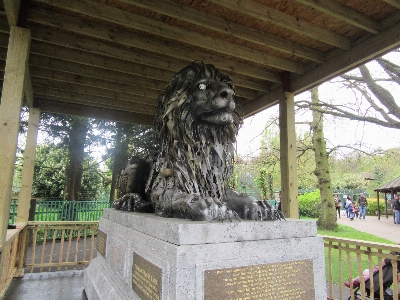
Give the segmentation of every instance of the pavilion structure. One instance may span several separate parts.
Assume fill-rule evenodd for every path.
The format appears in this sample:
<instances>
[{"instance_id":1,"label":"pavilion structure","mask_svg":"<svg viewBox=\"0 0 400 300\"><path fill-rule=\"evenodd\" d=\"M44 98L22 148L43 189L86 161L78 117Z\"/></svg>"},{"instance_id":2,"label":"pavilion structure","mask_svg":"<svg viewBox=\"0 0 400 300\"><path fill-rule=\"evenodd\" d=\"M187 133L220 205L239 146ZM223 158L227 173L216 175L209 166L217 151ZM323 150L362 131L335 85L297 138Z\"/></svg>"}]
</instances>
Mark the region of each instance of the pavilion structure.
<instances>
[{"instance_id":1,"label":"pavilion structure","mask_svg":"<svg viewBox=\"0 0 400 300\"><path fill-rule=\"evenodd\" d=\"M400 192L400 177L398 177L390 182L383 185L374 190L377 194L377 203L379 208L379 194L384 192L385 210L386 214L386 218L388 218L388 200L387 195L390 195L390 197L393 201L394 197L395 193L396 193ZM378 219L380 219L380 211L378 208Z\"/></svg>"},{"instance_id":2,"label":"pavilion structure","mask_svg":"<svg viewBox=\"0 0 400 300\"><path fill-rule=\"evenodd\" d=\"M2 87L0 110L0 221L0 250L7 241L7 227L21 107L25 103L29 108L29 125L19 199L17 220L22 227L27 223L32 183L38 125L41 112L62 113L125 122L152 125L158 96L175 73L194 60L200 60L215 65L221 72L230 76L236 86L237 99L247 117L274 105L279 105L281 158L282 208L285 215L294 218L298 217L294 96L386 53L400 46L400 0L297 0L287 1L265 0L209 0L205 1L179 0L4 0L0 2L0 50ZM1 255L0 270L5 262Z\"/></svg>"}]
</instances>

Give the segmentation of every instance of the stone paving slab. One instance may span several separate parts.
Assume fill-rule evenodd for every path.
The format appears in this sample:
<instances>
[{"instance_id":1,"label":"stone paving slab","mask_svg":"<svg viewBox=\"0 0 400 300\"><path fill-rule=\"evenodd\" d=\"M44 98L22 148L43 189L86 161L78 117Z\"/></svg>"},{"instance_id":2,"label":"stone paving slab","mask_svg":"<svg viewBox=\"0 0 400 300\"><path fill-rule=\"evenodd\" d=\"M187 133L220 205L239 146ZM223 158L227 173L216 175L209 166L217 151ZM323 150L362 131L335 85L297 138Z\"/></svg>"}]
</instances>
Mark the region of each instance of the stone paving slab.
<instances>
[{"instance_id":1,"label":"stone paving slab","mask_svg":"<svg viewBox=\"0 0 400 300\"><path fill-rule=\"evenodd\" d=\"M83 270L76 271L72 271L47 272L26 274L21 278L14 278L3 299L8 300L87 300L87 299L83 286Z\"/></svg>"}]
</instances>

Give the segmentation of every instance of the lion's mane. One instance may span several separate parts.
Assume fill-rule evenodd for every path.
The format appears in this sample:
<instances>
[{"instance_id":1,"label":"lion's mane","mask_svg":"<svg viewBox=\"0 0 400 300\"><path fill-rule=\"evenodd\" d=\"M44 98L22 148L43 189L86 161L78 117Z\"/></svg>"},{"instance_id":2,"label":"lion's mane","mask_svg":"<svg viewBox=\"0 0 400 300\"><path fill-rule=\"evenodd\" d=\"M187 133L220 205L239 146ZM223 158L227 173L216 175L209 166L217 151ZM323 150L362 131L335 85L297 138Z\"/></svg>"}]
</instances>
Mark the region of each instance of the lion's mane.
<instances>
[{"instance_id":1,"label":"lion's mane","mask_svg":"<svg viewBox=\"0 0 400 300\"><path fill-rule=\"evenodd\" d=\"M160 97L156 114L155 129L160 133L161 141L161 149L153 167L147 186L147 192L157 209L159 202L170 202L167 198L171 198L171 191L198 195L202 197L210 197L224 201L228 179L233 172L234 144L239 127L242 122L242 112L235 98L234 100L236 105L233 114L233 123L229 125L216 125L202 122L201 118L196 118L193 113L193 83L202 78L209 78L218 80L227 85L234 90L234 86L229 77L220 73L213 65L205 64L203 62L195 61L182 70L172 78L167 89Z\"/></svg>"}]
</instances>

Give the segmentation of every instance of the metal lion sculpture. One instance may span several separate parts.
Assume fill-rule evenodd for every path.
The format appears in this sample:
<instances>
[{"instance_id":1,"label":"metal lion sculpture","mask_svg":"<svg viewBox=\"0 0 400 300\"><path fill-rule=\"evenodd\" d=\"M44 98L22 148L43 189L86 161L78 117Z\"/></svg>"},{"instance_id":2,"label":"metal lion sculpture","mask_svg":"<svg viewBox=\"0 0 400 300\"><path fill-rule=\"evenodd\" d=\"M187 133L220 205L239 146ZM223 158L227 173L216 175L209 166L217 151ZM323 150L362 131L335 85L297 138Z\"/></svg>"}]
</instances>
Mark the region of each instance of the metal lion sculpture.
<instances>
[{"instance_id":1,"label":"metal lion sculpture","mask_svg":"<svg viewBox=\"0 0 400 300\"><path fill-rule=\"evenodd\" d=\"M282 214L267 203L245 194L239 194L228 186L228 180L233 173L234 145L239 128L242 122L242 112L235 98L235 88L229 77L220 73L214 66L199 61L195 61L175 75L164 93L160 97L154 126L161 136L161 148L157 158L152 161L148 172L141 173L140 168L134 168L137 179L149 176L143 193L139 188L130 188L128 193L114 202L114 208L130 211L145 212L153 212L162 217L191 219L197 221L244 219L249 220L269 220L284 219Z\"/></svg>"}]
</instances>

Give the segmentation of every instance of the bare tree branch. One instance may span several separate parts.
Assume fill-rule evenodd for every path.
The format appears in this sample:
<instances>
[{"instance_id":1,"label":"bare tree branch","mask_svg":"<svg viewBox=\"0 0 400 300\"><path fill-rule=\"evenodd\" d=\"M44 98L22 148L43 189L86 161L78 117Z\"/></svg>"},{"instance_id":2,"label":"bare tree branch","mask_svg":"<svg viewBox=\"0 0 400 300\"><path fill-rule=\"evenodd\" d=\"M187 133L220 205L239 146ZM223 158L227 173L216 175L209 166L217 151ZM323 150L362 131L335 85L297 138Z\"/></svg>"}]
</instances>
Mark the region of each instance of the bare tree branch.
<instances>
[{"instance_id":1,"label":"bare tree branch","mask_svg":"<svg viewBox=\"0 0 400 300\"><path fill-rule=\"evenodd\" d=\"M389 128L400 129L400 122L394 120L390 122L384 121L375 117L367 116L361 116L355 113L341 109L336 105L324 102L322 102L317 105L315 105L313 109L323 113L339 117L357 121L368 122ZM296 106L302 108L306 109L310 109L311 103L310 101L303 100L296 102Z\"/></svg>"},{"instance_id":2,"label":"bare tree branch","mask_svg":"<svg viewBox=\"0 0 400 300\"><path fill-rule=\"evenodd\" d=\"M364 81L367 85L369 89L379 100L388 110L390 114L392 114L398 118L399 120L400 118L400 107L397 105L393 96L390 92L381 86L376 83L372 77L366 65L361 65L359 69L363 77Z\"/></svg>"}]
</instances>

